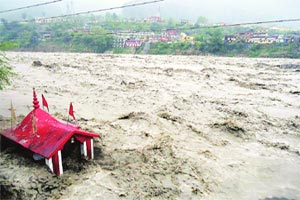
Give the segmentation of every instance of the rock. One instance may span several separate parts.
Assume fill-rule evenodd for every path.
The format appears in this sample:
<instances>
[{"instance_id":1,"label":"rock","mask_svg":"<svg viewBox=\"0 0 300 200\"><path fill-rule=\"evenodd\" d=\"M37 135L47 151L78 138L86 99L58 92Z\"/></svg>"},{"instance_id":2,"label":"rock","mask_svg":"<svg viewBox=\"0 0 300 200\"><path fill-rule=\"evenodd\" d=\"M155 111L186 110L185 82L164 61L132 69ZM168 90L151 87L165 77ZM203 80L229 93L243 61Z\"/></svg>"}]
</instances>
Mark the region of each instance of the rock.
<instances>
[{"instance_id":1,"label":"rock","mask_svg":"<svg viewBox=\"0 0 300 200\"><path fill-rule=\"evenodd\" d=\"M33 61L32 65L38 67L42 66L42 62L38 60L37 61Z\"/></svg>"},{"instance_id":2,"label":"rock","mask_svg":"<svg viewBox=\"0 0 300 200\"><path fill-rule=\"evenodd\" d=\"M126 193L124 192L120 192L119 195L119 197L126 197Z\"/></svg>"}]
</instances>

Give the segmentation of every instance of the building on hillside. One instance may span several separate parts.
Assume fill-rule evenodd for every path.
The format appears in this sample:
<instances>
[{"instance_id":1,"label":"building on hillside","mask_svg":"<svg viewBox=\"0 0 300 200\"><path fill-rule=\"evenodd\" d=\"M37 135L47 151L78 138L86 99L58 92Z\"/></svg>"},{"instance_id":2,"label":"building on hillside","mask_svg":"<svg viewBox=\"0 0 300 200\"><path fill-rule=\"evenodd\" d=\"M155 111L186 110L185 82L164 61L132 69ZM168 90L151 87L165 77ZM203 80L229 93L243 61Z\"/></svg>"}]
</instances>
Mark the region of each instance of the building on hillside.
<instances>
[{"instance_id":1,"label":"building on hillside","mask_svg":"<svg viewBox=\"0 0 300 200\"><path fill-rule=\"evenodd\" d=\"M284 35L278 35L276 42L277 43L284 43Z\"/></svg>"},{"instance_id":2,"label":"building on hillside","mask_svg":"<svg viewBox=\"0 0 300 200\"><path fill-rule=\"evenodd\" d=\"M125 42L125 47L134 48L143 46L142 45L142 41L137 39L127 39Z\"/></svg>"},{"instance_id":3,"label":"building on hillside","mask_svg":"<svg viewBox=\"0 0 300 200\"><path fill-rule=\"evenodd\" d=\"M181 19L180 22L181 25L192 25L190 26L196 25L194 23L187 19Z\"/></svg>"},{"instance_id":4,"label":"building on hillside","mask_svg":"<svg viewBox=\"0 0 300 200\"><path fill-rule=\"evenodd\" d=\"M189 42L194 43L194 37L192 36L188 36L187 34L183 33L181 33L181 42Z\"/></svg>"},{"instance_id":5,"label":"building on hillside","mask_svg":"<svg viewBox=\"0 0 300 200\"><path fill-rule=\"evenodd\" d=\"M238 41L237 36L235 35L225 35L224 40L225 42L229 43Z\"/></svg>"},{"instance_id":6,"label":"building on hillside","mask_svg":"<svg viewBox=\"0 0 300 200\"><path fill-rule=\"evenodd\" d=\"M163 32L162 32L161 36L166 39L163 39L167 41L165 42L171 42L180 40L181 36L180 37L180 32L176 29L169 29L167 30Z\"/></svg>"},{"instance_id":7,"label":"building on hillside","mask_svg":"<svg viewBox=\"0 0 300 200\"><path fill-rule=\"evenodd\" d=\"M151 16L147 18L143 21L150 23L156 22L159 23L163 22L163 19L159 16Z\"/></svg>"},{"instance_id":8,"label":"building on hillside","mask_svg":"<svg viewBox=\"0 0 300 200\"><path fill-rule=\"evenodd\" d=\"M149 39L150 44L151 43L155 43L160 42L160 37L156 35L155 35Z\"/></svg>"},{"instance_id":9,"label":"building on hillside","mask_svg":"<svg viewBox=\"0 0 300 200\"><path fill-rule=\"evenodd\" d=\"M171 42L170 38L169 38L165 36L160 36L159 38L159 42L161 42L166 43Z\"/></svg>"},{"instance_id":10,"label":"building on hillside","mask_svg":"<svg viewBox=\"0 0 300 200\"><path fill-rule=\"evenodd\" d=\"M50 23L61 22L72 21L71 19L63 18L52 18L42 17L38 17L33 20L37 23Z\"/></svg>"},{"instance_id":11,"label":"building on hillside","mask_svg":"<svg viewBox=\"0 0 300 200\"><path fill-rule=\"evenodd\" d=\"M241 42L259 44L264 44L281 43L290 42L294 41L294 37L289 36L277 35L270 35L265 31L259 31L249 30L251 31L243 32L233 35L225 35L224 40L226 42Z\"/></svg>"},{"instance_id":12,"label":"building on hillside","mask_svg":"<svg viewBox=\"0 0 300 200\"><path fill-rule=\"evenodd\" d=\"M148 42L154 35L155 37L155 33L150 31L142 31L144 32L140 32L138 36L136 38L141 40L143 42Z\"/></svg>"},{"instance_id":13,"label":"building on hillside","mask_svg":"<svg viewBox=\"0 0 300 200\"><path fill-rule=\"evenodd\" d=\"M246 42L252 37L253 37L254 31L255 30L248 30L250 31L242 32L241 32L236 35L237 41Z\"/></svg>"},{"instance_id":14,"label":"building on hillside","mask_svg":"<svg viewBox=\"0 0 300 200\"><path fill-rule=\"evenodd\" d=\"M259 32L255 32L247 41L248 43L263 44L271 44L276 42L278 37L276 36L269 36L269 34L265 32L261 31Z\"/></svg>"},{"instance_id":15,"label":"building on hillside","mask_svg":"<svg viewBox=\"0 0 300 200\"><path fill-rule=\"evenodd\" d=\"M42 41L46 41L52 38L52 33L49 31L41 31L43 32L39 32L40 38L38 38Z\"/></svg>"},{"instance_id":16,"label":"building on hillside","mask_svg":"<svg viewBox=\"0 0 300 200\"><path fill-rule=\"evenodd\" d=\"M114 37L113 46L115 48L124 48L125 46L125 41L128 39L121 37Z\"/></svg>"},{"instance_id":17,"label":"building on hillside","mask_svg":"<svg viewBox=\"0 0 300 200\"><path fill-rule=\"evenodd\" d=\"M300 32L292 32L289 36L290 40L289 41L293 43L300 43Z\"/></svg>"},{"instance_id":18,"label":"building on hillside","mask_svg":"<svg viewBox=\"0 0 300 200\"><path fill-rule=\"evenodd\" d=\"M114 40L113 47L120 48L128 47L127 45L126 47L126 41L131 39L133 40L142 42L142 43L151 41L152 39L155 35L155 33L150 31L132 32L129 29L128 31L120 32L121 33L115 32L114 35ZM127 43L131 45L133 45L129 40ZM138 42L137 43L138 45Z\"/></svg>"},{"instance_id":19,"label":"building on hillside","mask_svg":"<svg viewBox=\"0 0 300 200\"><path fill-rule=\"evenodd\" d=\"M90 34L91 32L91 26L88 24L86 24L82 27L77 27L73 28L73 32L77 33L81 32L82 33Z\"/></svg>"}]
</instances>

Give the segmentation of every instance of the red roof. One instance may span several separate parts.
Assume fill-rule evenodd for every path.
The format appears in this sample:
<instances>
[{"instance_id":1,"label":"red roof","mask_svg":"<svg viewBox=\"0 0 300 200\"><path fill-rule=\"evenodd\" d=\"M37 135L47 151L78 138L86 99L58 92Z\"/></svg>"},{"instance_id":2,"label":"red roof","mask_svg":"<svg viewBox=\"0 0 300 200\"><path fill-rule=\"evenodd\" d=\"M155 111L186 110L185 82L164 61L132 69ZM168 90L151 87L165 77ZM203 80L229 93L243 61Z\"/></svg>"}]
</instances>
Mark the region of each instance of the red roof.
<instances>
[{"instance_id":1,"label":"red roof","mask_svg":"<svg viewBox=\"0 0 300 200\"><path fill-rule=\"evenodd\" d=\"M43 156L48 159L54 155L57 151L62 149L67 141L73 136L78 140L82 142L86 139L89 139L93 137L99 137L99 135L97 134L81 130L79 127L69 123L61 121L59 121L43 110L38 106L25 117L21 124L16 127L12 129L6 129L0 134L13 141L34 152Z\"/></svg>"}]
</instances>

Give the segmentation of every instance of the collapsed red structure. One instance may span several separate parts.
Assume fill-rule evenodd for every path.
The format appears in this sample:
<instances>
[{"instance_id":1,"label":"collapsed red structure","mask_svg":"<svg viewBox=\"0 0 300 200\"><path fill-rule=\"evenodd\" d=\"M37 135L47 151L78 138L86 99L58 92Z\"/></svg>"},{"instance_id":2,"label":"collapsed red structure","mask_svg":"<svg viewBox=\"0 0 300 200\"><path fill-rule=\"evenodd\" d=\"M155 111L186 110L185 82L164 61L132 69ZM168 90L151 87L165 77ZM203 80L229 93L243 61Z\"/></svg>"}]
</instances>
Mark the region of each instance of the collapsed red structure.
<instances>
[{"instance_id":1,"label":"collapsed red structure","mask_svg":"<svg viewBox=\"0 0 300 200\"><path fill-rule=\"evenodd\" d=\"M97 134L81 130L79 126L78 126L62 121L56 119L48 113L41 109L40 108L38 98L37 100L35 89L33 92L33 105L34 109L26 116L20 124L15 127L7 129L0 133L3 136L9 140L19 144L25 148L28 149L41 157L45 159L45 162L52 172L59 176L63 174L62 159L61 152L68 141L72 141L76 140L80 143L81 147L81 154L86 157L90 159L94 158L93 142L93 138L101 137Z\"/></svg>"}]
</instances>

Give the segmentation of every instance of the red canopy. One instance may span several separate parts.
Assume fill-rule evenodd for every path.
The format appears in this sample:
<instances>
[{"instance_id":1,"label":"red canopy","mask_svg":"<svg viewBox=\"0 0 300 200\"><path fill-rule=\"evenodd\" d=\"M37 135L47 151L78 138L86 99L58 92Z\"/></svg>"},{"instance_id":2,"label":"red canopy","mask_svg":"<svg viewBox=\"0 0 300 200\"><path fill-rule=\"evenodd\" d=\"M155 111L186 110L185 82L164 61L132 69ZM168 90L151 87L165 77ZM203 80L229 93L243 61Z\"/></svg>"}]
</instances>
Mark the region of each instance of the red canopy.
<instances>
[{"instance_id":1,"label":"red canopy","mask_svg":"<svg viewBox=\"0 0 300 200\"><path fill-rule=\"evenodd\" d=\"M43 110L36 106L34 110L30 112L18 126L12 129L6 129L0 134L11 140L34 152L43 156L48 159L54 155L57 151L62 149L66 142L73 136L82 143L85 139L89 139L93 137L99 137L99 135L97 134L81 130L79 127L72 124L61 121L59 121Z\"/></svg>"}]
</instances>

